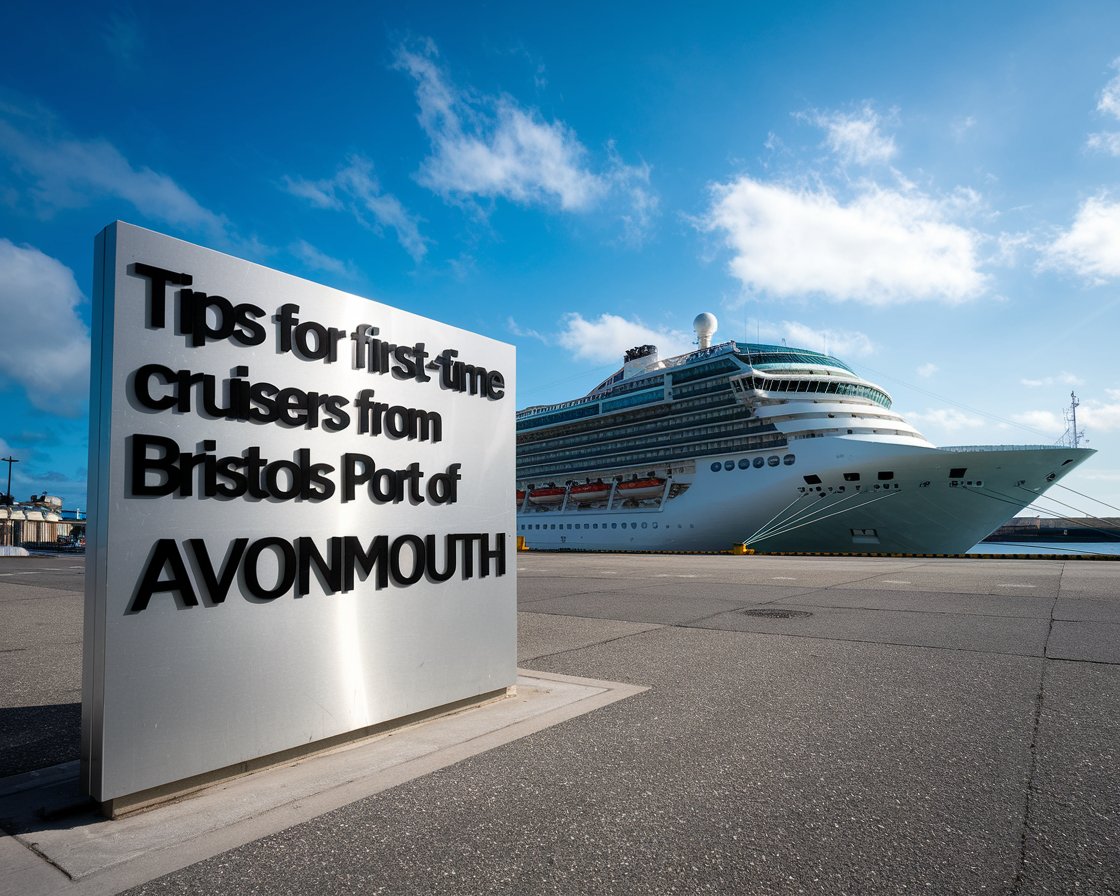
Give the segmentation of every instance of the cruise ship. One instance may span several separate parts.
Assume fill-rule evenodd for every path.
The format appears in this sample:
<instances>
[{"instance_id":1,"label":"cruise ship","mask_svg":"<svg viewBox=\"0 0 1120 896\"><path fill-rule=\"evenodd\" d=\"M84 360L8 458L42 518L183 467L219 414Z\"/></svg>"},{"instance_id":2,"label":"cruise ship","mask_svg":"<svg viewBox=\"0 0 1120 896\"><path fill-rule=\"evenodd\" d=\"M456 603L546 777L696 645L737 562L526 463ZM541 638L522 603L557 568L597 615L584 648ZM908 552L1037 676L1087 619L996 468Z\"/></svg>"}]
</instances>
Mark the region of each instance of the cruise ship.
<instances>
[{"instance_id":1,"label":"cruise ship","mask_svg":"<svg viewBox=\"0 0 1120 896\"><path fill-rule=\"evenodd\" d=\"M517 533L531 549L590 551L722 551L947 554L966 552L1095 452L1090 449L1050 446L935 447L891 408L891 396L833 356L805 349L730 341L712 345L717 319L707 312L696 317L697 351L660 360L655 345L642 345L625 352L622 367L583 397L563 403L529 407L517 413Z\"/></svg>"}]
</instances>

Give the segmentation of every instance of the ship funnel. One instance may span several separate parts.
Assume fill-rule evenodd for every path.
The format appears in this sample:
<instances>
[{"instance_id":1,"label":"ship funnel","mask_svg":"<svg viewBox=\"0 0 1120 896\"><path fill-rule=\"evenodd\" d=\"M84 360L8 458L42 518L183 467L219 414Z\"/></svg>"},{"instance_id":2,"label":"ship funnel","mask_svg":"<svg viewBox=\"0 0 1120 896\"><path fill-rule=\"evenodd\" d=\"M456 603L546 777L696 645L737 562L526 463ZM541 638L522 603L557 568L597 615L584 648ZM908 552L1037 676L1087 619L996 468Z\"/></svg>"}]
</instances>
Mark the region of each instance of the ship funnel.
<instances>
[{"instance_id":1,"label":"ship funnel","mask_svg":"<svg viewBox=\"0 0 1120 896\"><path fill-rule=\"evenodd\" d=\"M658 368L658 351L656 346L648 344L629 349L624 353L623 375L624 379Z\"/></svg>"},{"instance_id":2,"label":"ship funnel","mask_svg":"<svg viewBox=\"0 0 1120 896\"><path fill-rule=\"evenodd\" d=\"M716 317L708 311L700 314L695 318L693 326L696 333L699 347L701 350L709 348L711 344L711 338L718 328L718 322Z\"/></svg>"}]
</instances>

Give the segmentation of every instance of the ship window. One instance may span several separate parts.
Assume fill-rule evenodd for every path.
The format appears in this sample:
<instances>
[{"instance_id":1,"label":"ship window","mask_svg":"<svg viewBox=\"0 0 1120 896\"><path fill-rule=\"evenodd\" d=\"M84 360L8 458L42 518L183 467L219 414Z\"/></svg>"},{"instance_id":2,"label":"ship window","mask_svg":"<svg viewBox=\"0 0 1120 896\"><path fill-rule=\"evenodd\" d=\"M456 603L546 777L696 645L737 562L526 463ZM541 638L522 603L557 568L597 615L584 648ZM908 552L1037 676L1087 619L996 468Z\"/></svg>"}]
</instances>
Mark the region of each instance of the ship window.
<instances>
[{"instance_id":1,"label":"ship window","mask_svg":"<svg viewBox=\"0 0 1120 896\"><path fill-rule=\"evenodd\" d=\"M753 465L755 468L759 468L763 467L765 462L762 457L756 457L753 461Z\"/></svg>"},{"instance_id":2,"label":"ship window","mask_svg":"<svg viewBox=\"0 0 1120 896\"><path fill-rule=\"evenodd\" d=\"M767 464L772 467L780 466L780 458L777 456L771 456L767 458Z\"/></svg>"},{"instance_id":3,"label":"ship window","mask_svg":"<svg viewBox=\"0 0 1120 896\"><path fill-rule=\"evenodd\" d=\"M725 470L730 471L734 469L735 465L734 461L729 460L724 462L723 466Z\"/></svg>"},{"instance_id":4,"label":"ship window","mask_svg":"<svg viewBox=\"0 0 1120 896\"><path fill-rule=\"evenodd\" d=\"M806 484L811 485L816 485L820 484L822 480L818 475L814 474L810 474L803 477Z\"/></svg>"},{"instance_id":5,"label":"ship window","mask_svg":"<svg viewBox=\"0 0 1120 896\"><path fill-rule=\"evenodd\" d=\"M647 524L648 523L644 522L641 524L641 528L645 529L647 528Z\"/></svg>"},{"instance_id":6,"label":"ship window","mask_svg":"<svg viewBox=\"0 0 1120 896\"><path fill-rule=\"evenodd\" d=\"M952 468L949 473L949 478L953 479L957 479L962 478L966 475L967 468Z\"/></svg>"},{"instance_id":7,"label":"ship window","mask_svg":"<svg viewBox=\"0 0 1120 896\"><path fill-rule=\"evenodd\" d=\"M617 527L617 523L612 523L611 526L612 529L616 529Z\"/></svg>"},{"instance_id":8,"label":"ship window","mask_svg":"<svg viewBox=\"0 0 1120 896\"><path fill-rule=\"evenodd\" d=\"M855 482L860 480L860 475L857 471L856 473L844 473L843 476L844 480L850 482Z\"/></svg>"},{"instance_id":9,"label":"ship window","mask_svg":"<svg viewBox=\"0 0 1120 896\"><path fill-rule=\"evenodd\" d=\"M796 456L793 454L788 454L783 457L782 463L786 465L793 465L796 460Z\"/></svg>"},{"instance_id":10,"label":"ship window","mask_svg":"<svg viewBox=\"0 0 1120 896\"><path fill-rule=\"evenodd\" d=\"M711 465L711 470L714 472L718 472L721 470L722 466L720 462L713 462Z\"/></svg>"},{"instance_id":11,"label":"ship window","mask_svg":"<svg viewBox=\"0 0 1120 896\"><path fill-rule=\"evenodd\" d=\"M738 461L738 468L744 470L750 468L750 460L746 458L743 458Z\"/></svg>"},{"instance_id":12,"label":"ship window","mask_svg":"<svg viewBox=\"0 0 1120 896\"><path fill-rule=\"evenodd\" d=\"M879 481L888 481L893 479L894 475L893 471L878 471L877 477Z\"/></svg>"}]
</instances>

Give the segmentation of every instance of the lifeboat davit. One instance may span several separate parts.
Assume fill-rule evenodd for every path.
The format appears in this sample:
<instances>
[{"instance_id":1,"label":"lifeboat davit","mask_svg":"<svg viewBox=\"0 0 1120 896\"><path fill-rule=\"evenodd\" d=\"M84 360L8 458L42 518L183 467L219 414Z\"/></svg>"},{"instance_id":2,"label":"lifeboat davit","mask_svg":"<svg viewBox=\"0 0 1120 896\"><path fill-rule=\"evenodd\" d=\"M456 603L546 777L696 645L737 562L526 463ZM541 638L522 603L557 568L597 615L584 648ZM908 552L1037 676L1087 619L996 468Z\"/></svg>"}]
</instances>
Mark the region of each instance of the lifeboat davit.
<instances>
[{"instance_id":1,"label":"lifeboat davit","mask_svg":"<svg viewBox=\"0 0 1120 896\"><path fill-rule=\"evenodd\" d=\"M556 486L551 486L532 489L529 493L529 501L534 504L547 505L559 504L563 501L565 493L565 488Z\"/></svg>"},{"instance_id":2,"label":"lifeboat davit","mask_svg":"<svg viewBox=\"0 0 1120 896\"><path fill-rule=\"evenodd\" d=\"M597 482L571 486L570 490L570 499L579 502L589 502L593 501L606 500L610 493L610 485L603 482Z\"/></svg>"},{"instance_id":3,"label":"lifeboat davit","mask_svg":"<svg viewBox=\"0 0 1120 896\"><path fill-rule=\"evenodd\" d=\"M646 477L618 483L617 492L624 500L644 500L659 497L663 494L666 480L659 477Z\"/></svg>"}]
</instances>

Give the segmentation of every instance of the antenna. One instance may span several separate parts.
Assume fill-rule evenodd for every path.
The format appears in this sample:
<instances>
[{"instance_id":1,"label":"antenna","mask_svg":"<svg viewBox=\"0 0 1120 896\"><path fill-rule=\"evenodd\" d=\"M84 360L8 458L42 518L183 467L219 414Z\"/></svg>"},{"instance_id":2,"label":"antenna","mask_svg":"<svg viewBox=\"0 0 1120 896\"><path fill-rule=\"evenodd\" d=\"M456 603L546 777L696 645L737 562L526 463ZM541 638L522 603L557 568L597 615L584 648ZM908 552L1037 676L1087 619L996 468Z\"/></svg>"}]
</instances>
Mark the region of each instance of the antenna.
<instances>
[{"instance_id":1,"label":"antenna","mask_svg":"<svg viewBox=\"0 0 1120 896\"><path fill-rule=\"evenodd\" d=\"M1069 407L1065 410L1064 414L1067 425L1067 429L1061 441L1067 444L1071 447L1076 448L1080 447L1081 441L1088 442L1083 432L1078 427L1076 414L1076 410L1080 403L1075 393L1071 391L1070 395L1071 401Z\"/></svg>"}]
</instances>

